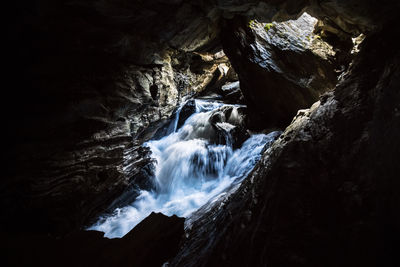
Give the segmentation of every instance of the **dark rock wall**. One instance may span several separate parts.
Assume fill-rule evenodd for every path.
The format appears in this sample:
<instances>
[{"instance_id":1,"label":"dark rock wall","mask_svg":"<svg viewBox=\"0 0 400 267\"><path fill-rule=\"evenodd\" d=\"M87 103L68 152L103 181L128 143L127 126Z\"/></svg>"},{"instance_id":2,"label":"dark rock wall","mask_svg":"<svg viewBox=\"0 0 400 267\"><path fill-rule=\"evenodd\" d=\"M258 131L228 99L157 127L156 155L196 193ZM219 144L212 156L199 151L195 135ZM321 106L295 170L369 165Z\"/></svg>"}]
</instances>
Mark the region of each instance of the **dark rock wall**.
<instances>
[{"instance_id":1,"label":"dark rock wall","mask_svg":"<svg viewBox=\"0 0 400 267\"><path fill-rule=\"evenodd\" d=\"M8 132L6 150L8 161L5 178L0 189L6 227L18 229L22 227L45 232L62 232L82 227L113 203L117 197L134 186L142 186L146 170L151 169L151 161L146 150L139 148L145 138L141 133L150 125L160 125L171 115L183 96L194 94L226 79L230 65L223 53L217 53L221 48L212 43L219 31L213 27L218 19L209 9L199 9L197 3L128 1L38 1L30 3L17 3L17 16L10 20L8 43L10 53L7 58L9 85L4 98L13 102L18 112L4 111ZM207 52L199 49L207 43Z\"/></svg>"},{"instance_id":2,"label":"dark rock wall","mask_svg":"<svg viewBox=\"0 0 400 267\"><path fill-rule=\"evenodd\" d=\"M397 192L400 185L397 179L400 169L397 163L400 145L396 137L400 135L399 94L400 78L399 73L400 55L396 44L391 39L400 34L399 29L390 23L383 31L367 37L357 60L334 91L325 95L308 110L301 110L279 139L264 155L262 160L238 191L219 209L211 211L195 221L187 231L186 238L171 266L397 266L399 262L395 248L400 236L400 218L397 212L400 202Z\"/></svg>"}]
</instances>

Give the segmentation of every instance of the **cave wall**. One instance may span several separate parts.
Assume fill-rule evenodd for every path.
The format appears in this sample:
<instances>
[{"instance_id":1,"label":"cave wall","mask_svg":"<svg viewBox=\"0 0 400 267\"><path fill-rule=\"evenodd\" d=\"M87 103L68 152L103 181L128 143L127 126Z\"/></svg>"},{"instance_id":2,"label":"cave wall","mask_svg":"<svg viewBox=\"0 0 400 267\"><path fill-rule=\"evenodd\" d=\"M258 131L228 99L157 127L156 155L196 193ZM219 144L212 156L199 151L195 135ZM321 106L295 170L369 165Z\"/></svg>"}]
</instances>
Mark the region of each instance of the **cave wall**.
<instances>
[{"instance_id":1,"label":"cave wall","mask_svg":"<svg viewBox=\"0 0 400 267\"><path fill-rule=\"evenodd\" d=\"M372 1L286 1L282 0L266 1L195 1L187 0L165 1L91 1L19 1L10 12L16 14L9 22L7 33L7 51L11 51L6 57L8 89L3 99L11 99L17 112L10 112L9 108L5 107L7 133L5 178L1 185L1 207L4 212L4 229L25 229L44 232L62 232L81 227L97 214L108 207L119 194L143 178L142 168L152 168L147 151L139 148L141 140L136 138L141 131L154 123L162 123L173 111L182 96L200 91L217 75L220 64L229 64L226 60L214 55L220 48L220 37L222 22L238 15L259 19L266 22L298 17L305 10L321 19L325 19L350 35L381 30L382 26L398 9L398 4L391 1L376 2ZM199 65L200 72L189 67Z\"/></svg>"},{"instance_id":2,"label":"cave wall","mask_svg":"<svg viewBox=\"0 0 400 267\"><path fill-rule=\"evenodd\" d=\"M181 250L169 265L176 266L398 266L399 262L395 247L400 239L400 218L397 211L400 204L398 193L400 186L398 178L399 170L398 160L400 125L399 105L400 101L399 50L392 38L400 34L398 27L390 21L381 31L366 38L358 57L333 91L325 94L309 109L300 111L277 141L267 150L259 164L233 195L212 207L206 214L194 214L195 220L187 219L186 234L182 241Z\"/></svg>"},{"instance_id":3,"label":"cave wall","mask_svg":"<svg viewBox=\"0 0 400 267\"><path fill-rule=\"evenodd\" d=\"M23 1L14 4L15 16L10 21L7 64L7 79L9 86L3 98L13 100L17 111L11 112L5 108L3 114L7 114L6 174L1 189L1 206L5 214L3 223L9 228L18 230L23 227L35 231L58 233L80 228L106 209L111 210L116 198L133 187L146 185L152 163L147 151L139 146L151 135L142 132L150 126L162 125L181 101L182 97L195 94L209 87L228 79L230 66L228 60L213 41L218 31L215 27L218 17L209 9L199 9L196 3L157 1L146 3L142 1L34 1L27 3ZM207 50L199 49L207 44Z\"/></svg>"}]
</instances>

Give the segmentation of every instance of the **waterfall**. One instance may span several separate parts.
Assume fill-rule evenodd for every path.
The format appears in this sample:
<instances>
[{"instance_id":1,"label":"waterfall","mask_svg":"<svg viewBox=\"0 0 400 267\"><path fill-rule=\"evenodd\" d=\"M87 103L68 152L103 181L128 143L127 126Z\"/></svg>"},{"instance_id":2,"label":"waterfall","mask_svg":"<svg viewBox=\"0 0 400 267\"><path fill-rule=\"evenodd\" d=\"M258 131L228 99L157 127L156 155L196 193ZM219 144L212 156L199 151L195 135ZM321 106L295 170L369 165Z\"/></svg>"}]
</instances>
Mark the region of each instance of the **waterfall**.
<instances>
[{"instance_id":1,"label":"waterfall","mask_svg":"<svg viewBox=\"0 0 400 267\"><path fill-rule=\"evenodd\" d=\"M89 230L96 230L104 232L106 237L113 238L123 236L152 212L161 212L169 216L174 214L182 217L186 217L214 198L223 193L231 186L242 181L254 167L260 156L265 144L270 143L277 137L277 133L263 134L256 134L251 136L236 149L233 148L234 139L231 133L243 121L242 116L238 110L244 106L234 105L227 105L220 103L201 100L195 100L195 112L187 118L182 127L177 130L177 123L182 106L178 110L174 119L171 123L172 128L169 134L159 140L153 140L143 144L151 149L152 155L157 161L154 182L155 191L142 190L137 198L132 204L125 207L116 209L112 215L100 218Z\"/></svg>"}]
</instances>

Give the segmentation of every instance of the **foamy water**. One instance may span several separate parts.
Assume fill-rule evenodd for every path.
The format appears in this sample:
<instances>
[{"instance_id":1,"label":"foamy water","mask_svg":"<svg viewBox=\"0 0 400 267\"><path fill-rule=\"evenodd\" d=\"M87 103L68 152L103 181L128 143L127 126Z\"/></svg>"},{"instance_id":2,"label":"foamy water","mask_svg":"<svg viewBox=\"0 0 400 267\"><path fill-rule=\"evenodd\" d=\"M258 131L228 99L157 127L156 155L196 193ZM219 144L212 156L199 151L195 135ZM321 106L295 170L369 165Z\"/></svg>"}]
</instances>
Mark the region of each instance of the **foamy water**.
<instances>
[{"instance_id":1,"label":"foamy water","mask_svg":"<svg viewBox=\"0 0 400 267\"><path fill-rule=\"evenodd\" d=\"M241 120L238 110L239 106L228 105L233 107L229 120L218 123L225 135L226 142L219 144L215 142L217 133L215 128L210 122L210 117L217 111L226 105L219 103L196 100L196 112L188 118L180 129L176 129L176 122L179 118L179 108L176 118L171 124L172 132L160 140L150 141L144 144L151 149L153 158L157 160L154 182L156 190L152 191L143 190L135 201L130 205L115 210L112 216L102 217L88 230L96 230L104 232L106 237L113 238L123 236L152 212L160 212L169 216L174 214L181 217L187 217L210 200L225 192L232 184L241 182L255 166L266 143L276 138L276 131L268 135L260 134L252 135L239 149L233 150L229 131L235 127L231 124Z\"/></svg>"}]
</instances>

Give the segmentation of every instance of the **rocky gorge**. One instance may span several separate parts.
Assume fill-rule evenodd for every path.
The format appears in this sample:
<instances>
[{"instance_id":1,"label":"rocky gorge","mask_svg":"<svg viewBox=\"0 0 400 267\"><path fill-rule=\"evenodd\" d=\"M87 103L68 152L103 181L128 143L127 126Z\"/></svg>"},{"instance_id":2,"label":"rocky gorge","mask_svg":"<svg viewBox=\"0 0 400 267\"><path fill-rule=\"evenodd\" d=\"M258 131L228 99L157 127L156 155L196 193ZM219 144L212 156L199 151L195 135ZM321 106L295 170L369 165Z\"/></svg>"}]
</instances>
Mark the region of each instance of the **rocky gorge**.
<instances>
[{"instance_id":1,"label":"rocky gorge","mask_svg":"<svg viewBox=\"0 0 400 267\"><path fill-rule=\"evenodd\" d=\"M2 250L7 266L47 265L103 266L338 266L398 266L395 246L400 238L398 159L400 127L399 54L396 39L400 34L397 19L400 5L395 1L288 0L212 1L175 0L171 1L107 0L64 1L25 1L14 3L7 29L7 88L3 98L14 105L15 113L4 103L6 137L5 170L0 187L2 218ZM182 103L193 98L243 105L243 118L232 133L239 147L250 134L283 131L277 140L264 149L256 166L235 190L202 207L184 219L153 213L120 239L105 239L101 233L84 230L101 216L133 202L143 190L152 190L156 163L145 142L163 137ZM213 130L229 122L231 111L210 117ZM192 105L180 109L181 125L194 113ZM366 36L356 54L352 40L361 34Z\"/></svg>"}]
</instances>

